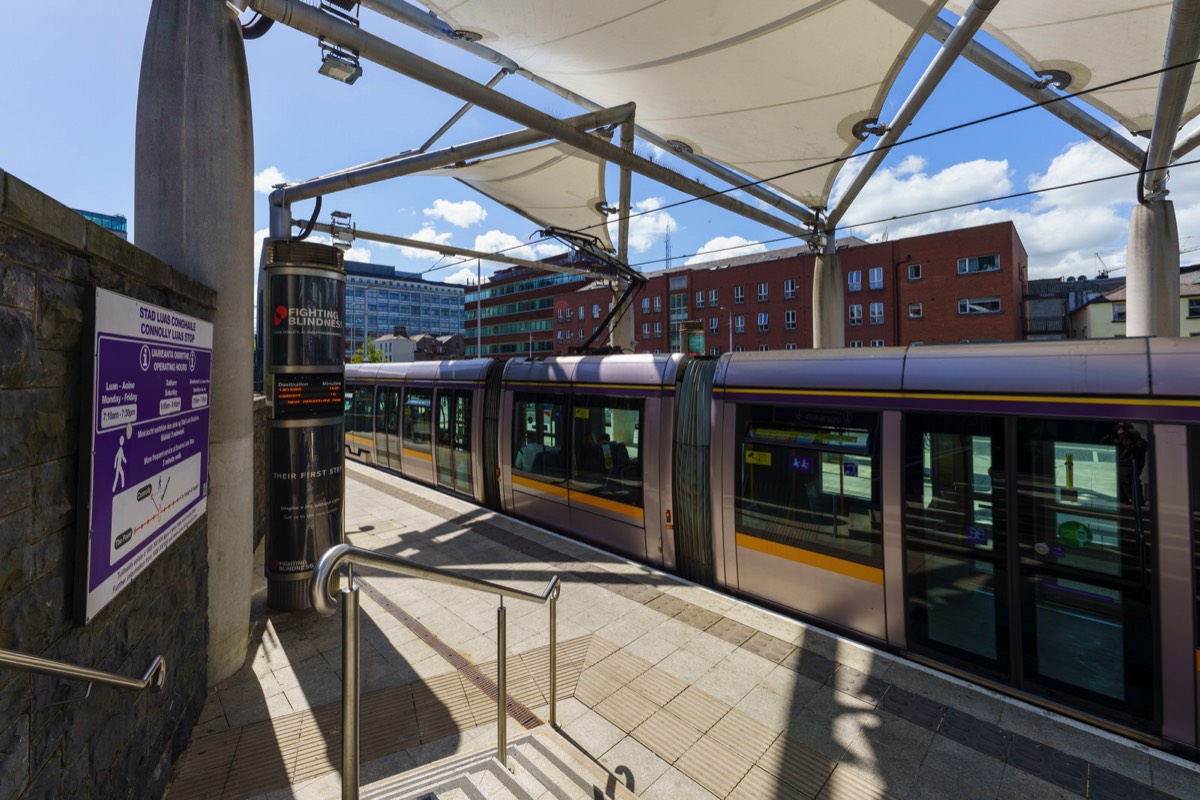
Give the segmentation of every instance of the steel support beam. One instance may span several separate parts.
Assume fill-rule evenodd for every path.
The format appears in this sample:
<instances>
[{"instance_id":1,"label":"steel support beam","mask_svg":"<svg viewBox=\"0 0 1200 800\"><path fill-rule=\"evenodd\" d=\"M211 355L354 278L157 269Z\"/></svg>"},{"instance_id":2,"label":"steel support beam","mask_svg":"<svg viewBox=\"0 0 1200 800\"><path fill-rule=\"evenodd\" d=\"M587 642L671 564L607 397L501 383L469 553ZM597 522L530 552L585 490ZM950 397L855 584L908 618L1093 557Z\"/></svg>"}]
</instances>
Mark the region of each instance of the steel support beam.
<instances>
[{"instance_id":1,"label":"steel support beam","mask_svg":"<svg viewBox=\"0 0 1200 800\"><path fill-rule=\"evenodd\" d=\"M468 112L474 107L474 103L466 103L457 111L419 148L419 152L425 152ZM503 68L484 85L488 88L494 88L503 78L512 73Z\"/></svg>"},{"instance_id":2,"label":"steel support beam","mask_svg":"<svg viewBox=\"0 0 1200 800\"><path fill-rule=\"evenodd\" d=\"M357 52L359 56L523 125L543 132L578 149L632 170L672 188L704 200L731 212L792 236L805 236L807 231L793 223L780 219L654 163L581 131L565 122L499 93L352 25L295 0L252 0L250 6L263 15L315 37L323 37L331 44Z\"/></svg>"},{"instance_id":3,"label":"steel support beam","mask_svg":"<svg viewBox=\"0 0 1200 800\"><path fill-rule=\"evenodd\" d=\"M1123 137L1113 129L1074 104L1062 99L1060 95L1048 88L1040 86L1033 77L992 50L972 40L966 46L961 53L962 57L1033 102L1044 104L1044 110L1054 115L1136 168L1141 168L1145 158L1145 152L1134 143ZM939 18L934 20L927 34L945 44L955 27Z\"/></svg>"},{"instance_id":4,"label":"steel support beam","mask_svg":"<svg viewBox=\"0 0 1200 800\"><path fill-rule=\"evenodd\" d=\"M1180 141L1176 145L1171 155L1171 163L1173 163L1199 146L1200 146L1200 129Z\"/></svg>"},{"instance_id":5,"label":"steel support beam","mask_svg":"<svg viewBox=\"0 0 1200 800\"><path fill-rule=\"evenodd\" d=\"M431 36L460 48L476 56L520 75L536 85L585 109L596 110L604 106L532 73L502 54L456 31L435 15L401 0L362 0L361 5ZM708 158L680 149L677 145L640 126L634 126L637 135L681 160L722 180L781 212L811 225L816 219L816 214L804 206L761 185L748 185L756 180Z\"/></svg>"},{"instance_id":6,"label":"steel support beam","mask_svg":"<svg viewBox=\"0 0 1200 800\"><path fill-rule=\"evenodd\" d=\"M632 213L631 197L632 183L632 171L622 166L619 183L619 221L617 258L623 264L628 264L630 217ZM622 314L617 317L610 333L609 343L630 352L634 352L635 340L634 321L632 311L632 303L628 303ZM630 119L622 123L620 130L620 143L623 150L632 154L634 139L634 121ZM618 282L613 285L613 303L619 303L626 289Z\"/></svg>"},{"instance_id":7,"label":"steel support beam","mask_svg":"<svg viewBox=\"0 0 1200 800\"><path fill-rule=\"evenodd\" d=\"M888 153L891 147L900 137L958 57L984 22L999 0L974 0L906 99L885 133L835 207L828 215L826 233L832 238L834 228L847 211Z\"/></svg>"},{"instance_id":8,"label":"steel support beam","mask_svg":"<svg viewBox=\"0 0 1200 800\"><path fill-rule=\"evenodd\" d=\"M1179 64L1188 64L1163 73L1161 77L1154 120L1147 152L1146 169L1143 179L1143 189L1148 194L1164 190L1167 178L1166 169L1169 165L1196 67L1193 63L1200 53L1200 0L1175 0L1163 58L1164 69Z\"/></svg>"},{"instance_id":9,"label":"steel support beam","mask_svg":"<svg viewBox=\"0 0 1200 800\"><path fill-rule=\"evenodd\" d=\"M571 274L580 274L597 278L608 278L612 276L587 270L552 264L509 256L497 253L490 253L447 245L363 230L355 228L354 238L434 252L447 256L460 257L467 259L478 259L506 263L542 271ZM334 227L325 223L315 223L312 230L324 233L332 233ZM303 228L308 223L294 219L291 226Z\"/></svg>"},{"instance_id":10,"label":"steel support beam","mask_svg":"<svg viewBox=\"0 0 1200 800\"><path fill-rule=\"evenodd\" d=\"M534 130L515 131L466 144L426 153L406 153L276 189L268 196L271 215L271 236L281 238L289 237L291 218L290 207L292 203L430 169L488 156L516 148L544 142L552 137ZM584 114L562 121L582 131L619 123L631 117L634 111L633 103Z\"/></svg>"}]
</instances>

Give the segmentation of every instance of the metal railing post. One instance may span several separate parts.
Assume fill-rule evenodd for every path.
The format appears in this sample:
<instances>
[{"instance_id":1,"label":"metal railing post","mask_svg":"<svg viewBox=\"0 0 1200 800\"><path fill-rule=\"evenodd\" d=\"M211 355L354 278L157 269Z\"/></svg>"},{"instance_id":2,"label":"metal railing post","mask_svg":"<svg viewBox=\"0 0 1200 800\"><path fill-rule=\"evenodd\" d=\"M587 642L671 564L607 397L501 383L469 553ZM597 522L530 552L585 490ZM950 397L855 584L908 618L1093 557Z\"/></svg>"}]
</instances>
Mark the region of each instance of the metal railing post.
<instances>
[{"instance_id":1,"label":"metal railing post","mask_svg":"<svg viewBox=\"0 0 1200 800\"><path fill-rule=\"evenodd\" d=\"M500 605L497 610L498 627L497 632L497 650L498 654L497 669L497 715L498 735L497 744L497 758L502 765L506 765L506 746L507 742L506 731L506 702L507 698L506 663L506 610L501 596Z\"/></svg>"},{"instance_id":2,"label":"metal railing post","mask_svg":"<svg viewBox=\"0 0 1200 800\"><path fill-rule=\"evenodd\" d=\"M550 625L549 630L550 641L549 643L550 701L549 715L551 728L558 729L556 709L557 705L557 608L558 590L556 586L549 600Z\"/></svg>"},{"instance_id":3,"label":"metal railing post","mask_svg":"<svg viewBox=\"0 0 1200 800\"><path fill-rule=\"evenodd\" d=\"M354 579L352 565L346 564L347 586L342 588L343 632L342 664L343 678L342 719L342 800L359 800L359 758L360 664L359 641L360 631L359 608L359 587Z\"/></svg>"}]
</instances>

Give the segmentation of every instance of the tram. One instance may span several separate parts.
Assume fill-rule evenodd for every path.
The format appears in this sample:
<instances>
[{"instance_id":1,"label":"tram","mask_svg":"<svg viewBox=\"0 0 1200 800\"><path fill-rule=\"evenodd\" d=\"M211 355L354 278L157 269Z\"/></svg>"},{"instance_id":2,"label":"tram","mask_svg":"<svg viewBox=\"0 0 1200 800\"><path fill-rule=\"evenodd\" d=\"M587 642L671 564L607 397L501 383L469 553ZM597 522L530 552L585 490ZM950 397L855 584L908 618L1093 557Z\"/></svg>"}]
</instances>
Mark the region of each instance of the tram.
<instances>
[{"instance_id":1,"label":"tram","mask_svg":"<svg viewBox=\"0 0 1200 800\"><path fill-rule=\"evenodd\" d=\"M713 359L670 354L347 366L346 455L716 588L755 600L908 658L1195 759L1200 718L1200 339L1155 339L736 353Z\"/></svg>"}]
</instances>

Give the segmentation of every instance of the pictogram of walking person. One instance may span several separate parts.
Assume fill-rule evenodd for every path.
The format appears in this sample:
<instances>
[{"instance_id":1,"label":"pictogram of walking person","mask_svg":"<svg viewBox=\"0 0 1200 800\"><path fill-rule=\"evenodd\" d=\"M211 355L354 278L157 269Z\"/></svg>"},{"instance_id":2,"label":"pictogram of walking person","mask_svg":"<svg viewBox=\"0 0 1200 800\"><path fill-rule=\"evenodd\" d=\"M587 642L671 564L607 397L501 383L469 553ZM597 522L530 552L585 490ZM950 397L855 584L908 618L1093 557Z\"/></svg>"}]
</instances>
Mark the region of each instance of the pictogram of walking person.
<instances>
[{"instance_id":1,"label":"pictogram of walking person","mask_svg":"<svg viewBox=\"0 0 1200 800\"><path fill-rule=\"evenodd\" d=\"M125 437L122 433L119 438L119 446L114 461L115 472L112 490L115 494L119 480L122 488L125 486L125 477L123 467L126 461L126 457L123 450L123 445L125 441Z\"/></svg>"}]
</instances>

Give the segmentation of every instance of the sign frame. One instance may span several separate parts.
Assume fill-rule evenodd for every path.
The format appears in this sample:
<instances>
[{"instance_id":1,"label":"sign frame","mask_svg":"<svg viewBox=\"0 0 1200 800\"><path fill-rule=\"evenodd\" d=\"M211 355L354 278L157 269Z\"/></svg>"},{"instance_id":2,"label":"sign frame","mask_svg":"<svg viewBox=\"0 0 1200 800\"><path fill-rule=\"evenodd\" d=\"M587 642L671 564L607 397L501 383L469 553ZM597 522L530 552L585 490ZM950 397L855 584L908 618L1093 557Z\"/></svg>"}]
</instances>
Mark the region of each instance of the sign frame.
<instances>
[{"instance_id":1,"label":"sign frame","mask_svg":"<svg viewBox=\"0 0 1200 800\"><path fill-rule=\"evenodd\" d=\"M77 624L86 625L197 520L207 512L213 323L98 287L89 287L85 308L81 403L74 614Z\"/></svg>"}]
</instances>

